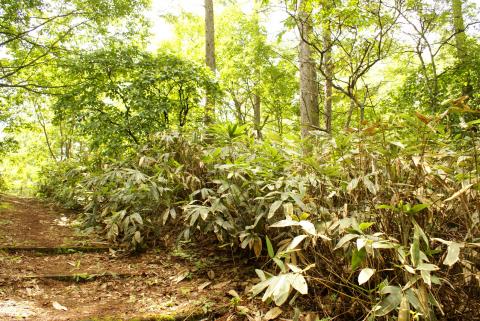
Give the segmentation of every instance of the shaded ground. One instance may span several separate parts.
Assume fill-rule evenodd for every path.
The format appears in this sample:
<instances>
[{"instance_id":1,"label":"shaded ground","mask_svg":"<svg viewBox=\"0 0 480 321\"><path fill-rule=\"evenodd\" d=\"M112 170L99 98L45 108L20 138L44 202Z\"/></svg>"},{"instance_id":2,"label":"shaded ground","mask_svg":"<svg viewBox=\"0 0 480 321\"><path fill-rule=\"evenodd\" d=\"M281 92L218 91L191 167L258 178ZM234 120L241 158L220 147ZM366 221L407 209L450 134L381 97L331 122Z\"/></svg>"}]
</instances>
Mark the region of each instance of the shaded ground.
<instances>
[{"instance_id":1,"label":"shaded ground","mask_svg":"<svg viewBox=\"0 0 480 321\"><path fill-rule=\"evenodd\" d=\"M111 316L127 320L135 316L166 315L184 319L188 318L200 320L205 318L242 319L241 312L259 310L258 301L249 301L244 293L255 281L252 277L252 268L241 264L228 256L216 257L213 251L204 250L188 251L179 249L171 250L153 250L139 256L130 257L122 256L107 247L92 236L81 235L68 225L72 214L31 199L23 199L0 195L0 313L0 320L98 320L94 318ZM238 293L242 300L234 298ZM93 246L97 252L89 251ZM193 247L187 244L184 249Z\"/></svg>"}]
</instances>

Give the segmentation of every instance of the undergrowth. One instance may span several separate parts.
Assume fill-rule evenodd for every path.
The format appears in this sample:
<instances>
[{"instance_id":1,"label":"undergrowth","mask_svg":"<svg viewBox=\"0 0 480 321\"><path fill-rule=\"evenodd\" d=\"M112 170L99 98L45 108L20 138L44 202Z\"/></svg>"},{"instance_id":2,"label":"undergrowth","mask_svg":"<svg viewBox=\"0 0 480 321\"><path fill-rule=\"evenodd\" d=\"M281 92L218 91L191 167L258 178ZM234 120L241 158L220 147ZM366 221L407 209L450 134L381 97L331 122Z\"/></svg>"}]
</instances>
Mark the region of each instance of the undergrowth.
<instances>
[{"instance_id":1,"label":"undergrowth","mask_svg":"<svg viewBox=\"0 0 480 321\"><path fill-rule=\"evenodd\" d=\"M346 319L434 320L439 319L454 320L463 315L479 316L479 237L480 189L478 120L455 125L446 119L459 111L450 108L448 113L429 118L420 114L387 115L358 129L330 136L319 133L307 143L308 154L301 150L298 142L267 135L263 141L256 141L237 125L215 126L207 142L186 134L171 133L158 135L146 146L120 160L104 160L87 157L63 162L60 166L44 169L40 193L70 207L84 209L86 226L99 227L111 242L129 249L138 249L156 242L169 227L183 226L177 237L187 239L203 235L215 235L219 242L251 251L265 265L256 271L261 281L251 290L253 295L262 295L262 300L280 305L287 303L293 304L300 294L314 293L312 301L325 316Z\"/></svg>"}]
</instances>

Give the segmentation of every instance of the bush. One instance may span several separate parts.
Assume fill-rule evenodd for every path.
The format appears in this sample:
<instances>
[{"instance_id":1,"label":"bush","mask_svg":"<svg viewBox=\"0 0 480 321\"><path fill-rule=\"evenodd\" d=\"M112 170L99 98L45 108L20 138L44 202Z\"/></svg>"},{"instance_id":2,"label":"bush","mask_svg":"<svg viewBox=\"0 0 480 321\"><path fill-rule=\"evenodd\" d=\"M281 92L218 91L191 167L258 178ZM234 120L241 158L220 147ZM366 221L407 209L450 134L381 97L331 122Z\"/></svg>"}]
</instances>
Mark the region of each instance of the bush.
<instances>
[{"instance_id":1,"label":"bush","mask_svg":"<svg viewBox=\"0 0 480 321\"><path fill-rule=\"evenodd\" d=\"M466 289L468 284L478 283L479 188L478 159L475 155L479 147L475 132L465 132L464 144L454 144L450 129L441 124L441 119L428 121L418 113L416 118L404 115L381 119L351 133L332 137L319 135L313 139L312 152L306 157L291 145L272 138L259 143L246 134L245 129L233 125L217 126L212 130L209 144L177 134L164 134L133 156L95 166L72 162L63 164L55 171L47 171L43 193L65 203L80 204L85 208L88 223L102 227L107 238L132 250L155 241L162 225L174 226L183 221L184 230L179 237L190 238L195 234L214 235L220 242L230 244L233 248L250 249L259 259L268 259L270 271L256 270L261 281L251 290L254 295L263 293L263 300L280 305L308 292L309 287L322 294L319 306L328 306L324 312L330 316L341 314L374 318L395 313L399 320L408 320L411 314L433 320L436 313L455 315L455 305L473 298L466 291L455 296L449 295L447 284ZM455 277L456 272L464 274L463 278Z\"/></svg>"}]
</instances>

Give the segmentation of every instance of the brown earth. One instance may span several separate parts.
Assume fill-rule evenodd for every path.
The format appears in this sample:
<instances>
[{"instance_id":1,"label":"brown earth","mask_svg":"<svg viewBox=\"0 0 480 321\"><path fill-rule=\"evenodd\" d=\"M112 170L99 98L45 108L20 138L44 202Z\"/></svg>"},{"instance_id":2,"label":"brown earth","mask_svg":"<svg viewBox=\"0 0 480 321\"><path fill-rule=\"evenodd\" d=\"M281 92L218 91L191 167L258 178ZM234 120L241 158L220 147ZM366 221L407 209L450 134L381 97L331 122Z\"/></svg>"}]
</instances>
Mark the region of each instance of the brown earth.
<instances>
[{"instance_id":1,"label":"brown earth","mask_svg":"<svg viewBox=\"0 0 480 321\"><path fill-rule=\"evenodd\" d=\"M20 320L102 320L113 317L117 320L129 320L135 317L155 316L159 320L175 318L179 320L224 319L244 319L246 313L258 320L268 309L257 300L250 300L245 291L255 283L253 268L212 246L193 249L193 244L184 244L183 248L155 249L137 256L125 256L111 249L92 235L84 235L72 227L73 214L37 200L0 195L0 321Z\"/></svg>"}]
</instances>

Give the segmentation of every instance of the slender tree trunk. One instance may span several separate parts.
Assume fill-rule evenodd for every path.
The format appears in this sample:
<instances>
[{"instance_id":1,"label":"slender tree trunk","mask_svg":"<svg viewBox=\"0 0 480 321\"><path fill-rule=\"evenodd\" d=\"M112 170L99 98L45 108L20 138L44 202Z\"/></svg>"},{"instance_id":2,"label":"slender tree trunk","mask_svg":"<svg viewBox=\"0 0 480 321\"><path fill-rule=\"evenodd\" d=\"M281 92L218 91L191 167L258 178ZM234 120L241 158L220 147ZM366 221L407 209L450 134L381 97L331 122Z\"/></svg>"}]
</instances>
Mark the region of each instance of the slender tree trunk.
<instances>
[{"instance_id":1,"label":"slender tree trunk","mask_svg":"<svg viewBox=\"0 0 480 321\"><path fill-rule=\"evenodd\" d=\"M453 23L455 32L455 45L458 59L464 64L467 53L466 50L466 41L465 26L463 16L462 4L462 0L452 0Z\"/></svg>"},{"instance_id":2,"label":"slender tree trunk","mask_svg":"<svg viewBox=\"0 0 480 321\"><path fill-rule=\"evenodd\" d=\"M325 76L324 97L325 95L324 108L325 130L330 134L332 130L332 106L333 84L333 71L334 67L332 61L332 46L331 31L331 27L328 21L323 31L323 41L325 50L324 59L325 72Z\"/></svg>"},{"instance_id":3,"label":"slender tree trunk","mask_svg":"<svg viewBox=\"0 0 480 321\"><path fill-rule=\"evenodd\" d=\"M345 129L349 129L350 127L350 126L352 115L356 105L353 99L350 98L350 107L347 115L347 119L345 125Z\"/></svg>"},{"instance_id":4,"label":"slender tree trunk","mask_svg":"<svg viewBox=\"0 0 480 321\"><path fill-rule=\"evenodd\" d=\"M216 70L215 51L215 38L214 17L213 0L205 0L205 41L206 63L207 66L214 74ZM215 100L212 93L208 90L206 96L205 112L205 116L204 118L205 124L210 124L213 120L215 112Z\"/></svg>"},{"instance_id":5,"label":"slender tree trunk","mask_svg":"<svg viewBox=\"0 0 480 321\"><path fill-rule=\"evenodd\" d=\"M466 39L465 26L463 15L463 11L462 7L463 1L461 0L452 0L453 23L455 34L455 44L457 56L459 60L462 67L466 69L467 58L468 54L467 49ZM467 96L471 97L473 94L473 87L471 84L471 80L470 73L467 67L466 80L466 84L462 88L462 96Z\"/></svg>"},{"instance_id":6,"label":"slender tree trunk","mask_svg":"<svg viewBox=\"0 0 480 321\"><path fill-rule=\"evenodd\" d=\"M238 124L243 125L245 124L245 121L242 110L242 102L241 102L235 97L233 97L233 100L235 108L235 113L236 119Z\"/></svg>"},{"instance_id":7,"label":"slender tree trunk","mask_svg":"<svg viewBox=\"0 0 480 321\"><path fill-rule=\"evenodd\" d=\"M255 92L254 97L254 102L253 106L254 112L254 126L257 138L262 140L262 135L261 116L261 98L259 94Z\"/></svg>"},{"instance_id":8,"label":"slender tree trunk","mask_svg":"<svg viewBox=\"0 0 480 321\"><path fill-rule=\"evenodd\" d=\"M306 138L310 135L312 130L319 128L319 114L318 89L316 75L315 64L312 58L311 48L308 42L312 31L312 27L310 22L309 15L306 10L304 0L299 0L299 7L298 15L299 25L299 29L301 38L299 48L300 76L300 116L301 134L302 138Z\"/></svg>"},{"instance_id":9,"label":"slender tree trunk","mask_svg":"<svg viewBox=\"0 0 480 321\"><path fill-rule=\"evenodd\" d=\"M40 107L38 107L35 103L34 105L35 110L37 118L37 119L42 129L45 139L50 155L55 162L59 162L58 161L53 151L51 143L48 135L44 117L41 111Z\"/></svg>"}]
</instances>

